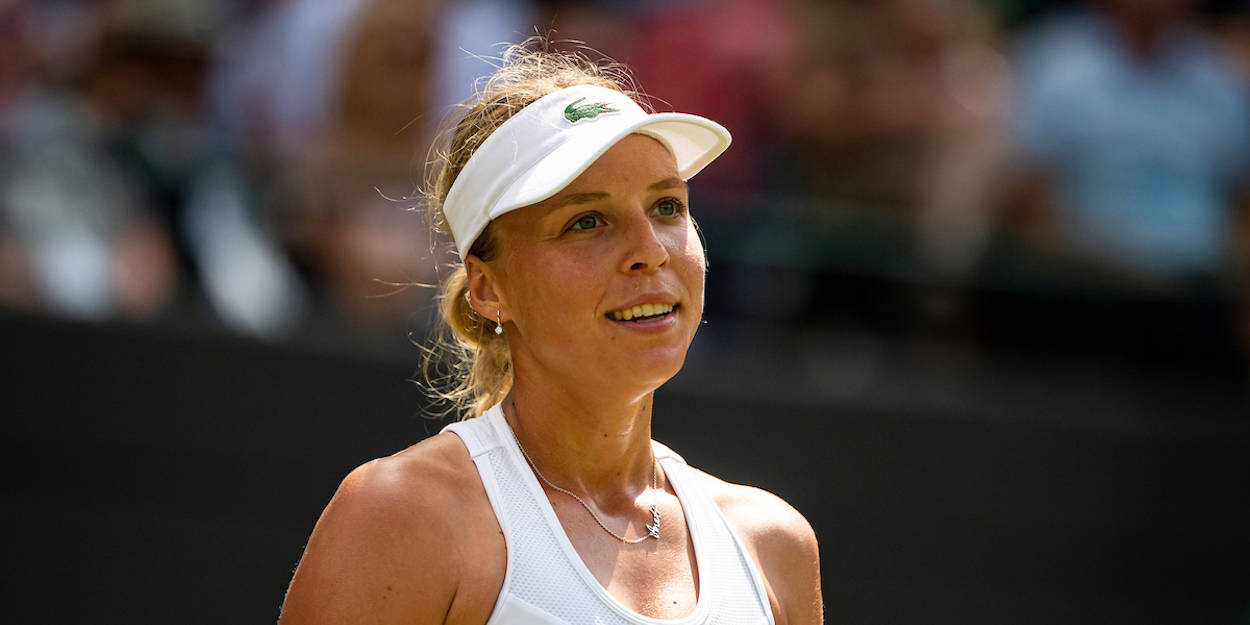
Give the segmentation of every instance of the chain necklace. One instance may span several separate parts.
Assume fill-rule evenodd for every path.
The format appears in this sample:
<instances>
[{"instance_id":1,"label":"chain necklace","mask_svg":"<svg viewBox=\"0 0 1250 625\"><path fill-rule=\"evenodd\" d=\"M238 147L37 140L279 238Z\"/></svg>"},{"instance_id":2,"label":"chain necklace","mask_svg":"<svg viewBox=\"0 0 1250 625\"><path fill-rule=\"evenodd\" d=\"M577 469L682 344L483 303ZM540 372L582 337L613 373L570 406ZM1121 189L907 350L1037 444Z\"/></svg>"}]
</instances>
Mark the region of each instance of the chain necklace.
<instances>
[{"instance_id":1,"label":"chain necklace","mask_svg":"<svg viewBox=\"0 0 1250 625\"><path fill-rule=\"evenodd\" d=\"M554 484L541 473L534 462L520 442L514 431L509 428L518 447L537 477L545 484L552 489L565 494L571 497L583 506L602 529L621 542L629 544L638 544L650 538L660 539L660 528L661 514L657 506L658 502L658 487L656 461L653 460L653 466L652 503L650 507L653 522L645 525L648 531L647 535L634 539L630 539L620 535L607 527L599 516L581 497L569 490L560 487Z\"/></svg>"}]
</instances>

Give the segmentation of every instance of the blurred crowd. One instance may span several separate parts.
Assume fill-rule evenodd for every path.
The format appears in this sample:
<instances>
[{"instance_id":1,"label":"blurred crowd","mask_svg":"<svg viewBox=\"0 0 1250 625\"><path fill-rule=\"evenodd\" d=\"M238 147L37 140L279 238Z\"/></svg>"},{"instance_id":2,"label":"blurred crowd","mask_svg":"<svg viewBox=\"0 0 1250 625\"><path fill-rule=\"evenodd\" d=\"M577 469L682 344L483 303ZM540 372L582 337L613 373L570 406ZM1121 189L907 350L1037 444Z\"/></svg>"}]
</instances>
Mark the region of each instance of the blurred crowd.
<instances>
[{"instance_id":1,"label":"blurred crowd","mask_svg":"<svg viewBox=\"0 0 1250 625\"><path fill-rule=\"evenodd\" d=\"M655 108L689 111L719 120L733 132L736 146L694 182L695 214L709 241L713 287L710 312L725 318L761 316L799 325L829 323L831 308L899 319L907 331L972 341L993 311L984 293L1026 294L1024 302L1128 301L1162 310L1182 341L1250 344L1250 2L1182 0L670 0L666 1L374 0L0 0L0 306L75 318L158 323L193 318L267 341L333 335L385 345L428 324L439 258L415 198L433 134L508 43L538 32L629 64ZM1158 340L1157 318L1151 318L1145 339Z\"/></svg>"}]
</instances>

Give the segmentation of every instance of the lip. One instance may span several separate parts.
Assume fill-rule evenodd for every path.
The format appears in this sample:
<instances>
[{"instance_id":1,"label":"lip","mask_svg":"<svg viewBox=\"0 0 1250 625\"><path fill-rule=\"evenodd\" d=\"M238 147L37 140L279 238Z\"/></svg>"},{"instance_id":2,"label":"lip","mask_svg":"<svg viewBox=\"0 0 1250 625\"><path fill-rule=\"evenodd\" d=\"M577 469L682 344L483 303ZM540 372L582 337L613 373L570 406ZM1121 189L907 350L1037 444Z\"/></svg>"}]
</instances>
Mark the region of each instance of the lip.
<instances>
[{"instance_id":1,"label":"lip","mask_svg":"<svg viewBox=\"0 0 1250 625\"><path fill-rule=\"evenodd\" d=\"M680 307L681 302L680 299L673 295L661 292L654 292L641 295L633 300L621 305L608 310L605 314L606 317L616 311L621 311L645 304L661 304L673 306L675 310Z\"/></svg>"},{"instance_id":2,"label":"lip","mask_svg":"<svg viewBox=\"0 0 1250 625\"><path fill-rule=\"evenodd\" d=\"M671 312L661 317L640 321L617 321L608 317L604 317L605 321L625 330L642 333L656 333L663 332L675 327L678 322L678 317L683 311L683 307L676 304ZM656 303L654 302L642 302L646 303Z\"/></svg>"},{"instance_id":3,"label":"lip","mask_svg":"<svg viewBox=\"0 0 1250 625\"><path fill-rule=\"evenodd\" d=\"M612 308L601 317L609 322L625 329L644 332L653 332L662 331L676 325L678 316L683 311L680 299L668 293L655 292L641 295L625 304ZM647 304L659 304L672 306L672 311L664 316L641 321L633 320L616 320L612 318L613 312L627 310L636 306L641 306Z\"/></svg>"}]
</instances>

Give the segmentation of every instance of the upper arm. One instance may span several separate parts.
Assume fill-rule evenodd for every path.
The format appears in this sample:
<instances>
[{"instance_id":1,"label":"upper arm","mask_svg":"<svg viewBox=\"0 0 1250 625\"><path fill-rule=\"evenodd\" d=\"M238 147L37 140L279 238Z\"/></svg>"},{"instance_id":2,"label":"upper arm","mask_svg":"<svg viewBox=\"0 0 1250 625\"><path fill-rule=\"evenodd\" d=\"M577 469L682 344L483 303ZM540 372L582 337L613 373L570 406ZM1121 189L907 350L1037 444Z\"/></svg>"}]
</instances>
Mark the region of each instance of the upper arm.
<instances>
[{"instance_id":1,"label":"upper arm","mask_svg":"<svg viewBox=\"0 0 1250 625\"><path fill-rule=\"evenodd\" d=\"M821 594L819 552L816 536L807 520L795 509L779 497L761 489L729 484L708 476L713 483L714 496L730 524L739 535L757 564L769 593L777 625L809 625L823 623L823 602Z\"/></svg>"},{"instance_id":2,"label":"upper arm","mask_svg":"<svg viewBox=\"0 0 1250 625\"><path fill-rule=\"evenodd\" d=\"M784 622L790 624L814 624L823 622L823 603L820 584L819 550L815 533L804 517L795 509L771 493L764 493L773 500L771 527L757 529L754 538L758 560L777 596Z\"/></svg>"},{"instance_id":3,"label":"upper arm","mask_svg":"<svg viewBox=\"0 0 1250 625\"><path fill-rule=\"evenodd\" d=\"M338 624L443 623L456 589L456 562L446 545L455 545L454 525L445 520L454 516L455 497L448 497L446 483L436 479L414 479L406 462L391 458L366 463L347 476L318 521L289 588L279 621L280 625L332 623Z\"/></svg>"}]
</instances>

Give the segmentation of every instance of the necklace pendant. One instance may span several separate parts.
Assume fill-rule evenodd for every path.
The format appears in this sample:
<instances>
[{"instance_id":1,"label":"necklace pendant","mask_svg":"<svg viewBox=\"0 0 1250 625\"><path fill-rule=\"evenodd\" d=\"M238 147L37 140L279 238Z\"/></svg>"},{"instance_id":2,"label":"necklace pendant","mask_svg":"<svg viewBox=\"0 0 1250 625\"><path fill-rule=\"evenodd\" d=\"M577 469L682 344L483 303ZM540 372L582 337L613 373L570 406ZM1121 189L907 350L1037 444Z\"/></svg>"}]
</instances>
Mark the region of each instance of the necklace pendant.
<instances>
[{"instance_id":1,"label":"necklace pendant","mask_svg":"<svg viewBox=\"0 0 1250 625\"><path fill-rule=\"evenodd\" d=\"M653 519L653 524L647 524L646 527L649 533L649 537L659 539L660 537L660 524L661 514L655 504L651 504L650 509Z\"/></svg>"}]
</instances>

